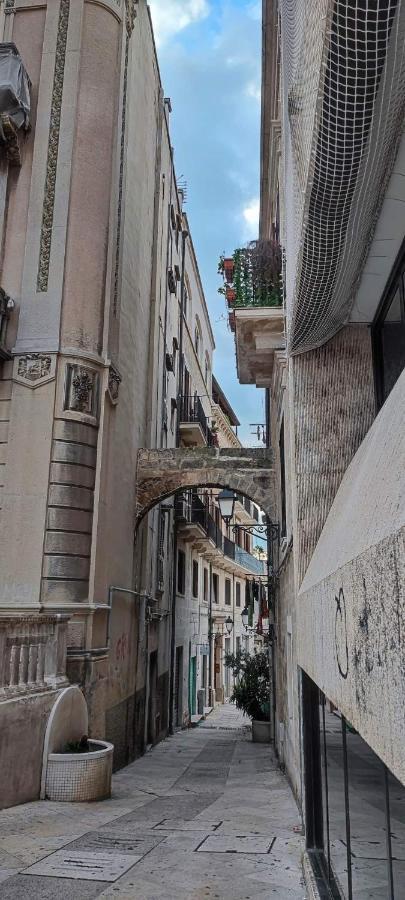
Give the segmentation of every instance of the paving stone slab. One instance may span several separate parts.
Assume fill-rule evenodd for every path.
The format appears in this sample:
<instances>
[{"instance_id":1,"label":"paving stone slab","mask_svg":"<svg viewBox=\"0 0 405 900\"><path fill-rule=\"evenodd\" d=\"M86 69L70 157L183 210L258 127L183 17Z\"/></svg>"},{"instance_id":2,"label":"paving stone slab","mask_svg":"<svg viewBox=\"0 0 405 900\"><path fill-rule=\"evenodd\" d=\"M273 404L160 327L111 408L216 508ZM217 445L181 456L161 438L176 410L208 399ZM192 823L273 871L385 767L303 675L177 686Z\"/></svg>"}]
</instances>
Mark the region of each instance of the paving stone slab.
<instances>
[{"instance_id":1,"label":"paving stone slab","mask_svg":"<svg viewBox=\"0 0 405 900\"><path fill-rule=\"evenodd\" d=\"M275 837L264 837L253 834L245 834L225 835L216 833L216 834L208 836L198 848L198 852L225 853L238 853L269 854L275 839Z\"/></svg>"},{"instance_id":2,"label":"paving stone slab","mask_svg":"<svg viewBox=\"0 0 405 900\"><path fill-rule=\"evenodd\" d=\"M94 880L108 882L114 882L141 859L142 855L132 855L117 853L113 854L104 852L71 850L67 848L49 856L27 869L23 874L70 879Z\"/></svg>"},{"instance_id":3,"label":"paving stone slab","mask_svg":"<svg viewBox=\"0 0 405 900\"><path fill-rule=\"evenodd\" d=\"M196 819L192 820L176 819L164 819L163 821L158 823L154 828L155 831L170 831L203 832L208 834L216 831L222 824L220 820L214 821L207 821Z\"/></svg>"},{"instance_id":4,"label":"paving stone slab","mask_svg":"<svg viewBox=\"0 0 405 900\"><path fill-rule=\"evenodd\" d=\"M19 874L1 883L1 900L92 900L100 895L107 886L106 882L93 882L82 880L72 880L34 876Z\"/></svg>"}]
</instances>

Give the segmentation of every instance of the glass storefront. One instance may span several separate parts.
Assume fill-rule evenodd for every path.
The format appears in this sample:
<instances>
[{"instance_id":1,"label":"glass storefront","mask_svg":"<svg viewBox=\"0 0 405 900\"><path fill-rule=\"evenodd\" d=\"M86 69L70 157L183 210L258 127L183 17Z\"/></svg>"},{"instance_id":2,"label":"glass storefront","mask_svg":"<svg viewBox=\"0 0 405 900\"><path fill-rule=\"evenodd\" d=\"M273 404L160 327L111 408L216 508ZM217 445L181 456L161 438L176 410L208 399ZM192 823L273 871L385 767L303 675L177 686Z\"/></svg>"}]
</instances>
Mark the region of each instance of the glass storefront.
<instances>
[{"instance_id":1,"label":"glass storefront","mask_svg":"<svg viewBox=\"0 0 405 900\"><path fill-rule=\"evenodd\" d=\"M304 715L311 724L312 740L306 742L306 771L310 772L311 783L306 788L319 793L317 803L307 804L307 813L322 820L321 830L308 823L309 848L321 861L324 881L345 900L403 900L405 896L405 787L388 770L381 760L351 725L317 688L312 682L312 703L317 703L317 710L304 710ZM308 747L319 758L308 761Z\"/></svg>"},{"instance_id":2,"label":"glass storefront","mask_svg":"<svg viewBox=\"0 0 405 900\"><path fill-rule=\"evenodd\" d=\"M405 366L405 264L403 256L393 277L391 286L373 325L373 337L378 407L382 406Z\"/></svg>"}]
</instances>

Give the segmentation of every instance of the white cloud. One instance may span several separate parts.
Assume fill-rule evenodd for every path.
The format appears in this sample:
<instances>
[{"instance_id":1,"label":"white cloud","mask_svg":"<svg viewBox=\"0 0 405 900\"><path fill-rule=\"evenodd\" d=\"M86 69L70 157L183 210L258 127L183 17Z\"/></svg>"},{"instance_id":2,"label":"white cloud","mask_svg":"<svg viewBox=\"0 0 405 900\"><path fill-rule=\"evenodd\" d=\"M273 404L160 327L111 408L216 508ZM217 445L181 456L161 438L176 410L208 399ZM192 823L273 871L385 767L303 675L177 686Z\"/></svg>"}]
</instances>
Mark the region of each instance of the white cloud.
<instances>
[{"instance_id":1,"label":"white cloud","mask_svg":"<svg viewBox=\"0 0 405 900\"><path fill-rule=\"evenodd\" d=\"M262 0L258 0L258 2L253 2L249 10L249 13L252 18L253 19L261 22L262 18Z\"/></svg>"},{"instance_id":2,"label":"white cloud","mask_svg":"<svg viewBox=\"0 0 405 900\"><path fill-rule=\"evenodd\" d=\"M189 25L206 17L210 11L208 0L149 0L156 42L159 47L167 42L172 36L188 27Z\"/></svg>"},{"instance_id":3,"label":"white cloud","mask_svg":"<svg viewBox=\"0 0 405 900\"><path fill-rule=\"evenodd\" d=\"M260 103L261 101L261 86L259 81L252 80L247 83L245 90L246 95L254 99Z\"/></svg>"},{"instance_id":4,"label":"white cloud","mask_svg":"<svg viewBox=\"0 0 405 900\"><path fill-rule=\"evenodd\" d=\"M246 239L253 239L257 238L259 225L260 205L259 198L253 198L243 209L242 214L245 225L245 235Z\"/></svg>"}]
</instances>

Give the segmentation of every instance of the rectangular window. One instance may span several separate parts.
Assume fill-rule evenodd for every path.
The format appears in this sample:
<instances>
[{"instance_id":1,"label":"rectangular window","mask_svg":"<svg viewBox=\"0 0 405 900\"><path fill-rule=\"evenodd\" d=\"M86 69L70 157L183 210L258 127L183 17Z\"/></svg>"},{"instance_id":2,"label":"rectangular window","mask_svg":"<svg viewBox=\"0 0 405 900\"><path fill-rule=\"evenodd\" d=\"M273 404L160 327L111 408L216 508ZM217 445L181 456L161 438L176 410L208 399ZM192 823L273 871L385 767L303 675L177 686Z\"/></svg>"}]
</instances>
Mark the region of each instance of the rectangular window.
<instances>
[{"instance_id":1,"label":"rectangular window","mask_svg":"<svg viewBox=\"0 0 405 900\"><path fill-rule=\"evenodd\" d=\"M285 537L287 532L286 517L286 488L285 465L285 436L284 417L281 424L279 443L280 469L281 516L281 537Z\"/></svg>"},{"instance_id":2,"label":"rectangular window","mask_svg":"<svg viewBox=\"0 0 405 900\"><path fill-rule=\"evenodd\" d=\"M235 603L236 607L240 607L241 605L241 586L239 582L236 582L236 590Z\"/></svg>"},{"instance_id":3,"label":"rectangular window","mask_svg":"<svg viewBox=\"0 0 405 900\"><path fill-rule=\"evenodd\" d=\"M198 561L193 560L192 565L192 594L194 598L198 598L198 582L199 570Z\"/></svg>"},{"instance_id":4,"label":"rectangular window","mask_svg":"<svg viewBox=\"0 0 405 900\"><path fill-rule=\"evenodd\" d=\"M381 310L378 314L373 328L375 369L378 407L382 406L400 375L405 365L405 318L404 261L399 273L395 279Z\"/></svg>"},{"instance_id":5,"label":"rectangular window","mask_svg":"<svg viewBox=\"0 0 405 900\"><path fill-rule=\"evenodd\" d=\"M231 605L231 583L230 579L226 578L225 581L225 605Z\"/></svg>"},{"instance_id":6,"label":"rectangular window","mask_svg":"<svg viewBox=\"0 0 405 900\"><path fill-rule=\"evenodd\" d=\"M203 599L205 603L208 603L209 598L208 593L208 592L209 570L205 567L204 566L203 575Z\"/></svg>"},{"instance_id":7,"label":"rectangular window","mask_svg":"<svg viewBox=\"0 0 405 900\"><path fill-rule=\"evenodd\" d=\"M178 550L177 571L177 587L178 593L183 594L185 593L185 554L183 550Z\"/></svg>"},{"instance_id":8,"label":"rectangular window","mask_svg":"<svg viewBox=\"0 0 405 900\"><path fill-rule=\"evenodd\" d=\"M218 603L219 595L219 589L218 574L214 573L212 576L212 599L213 603Z\"/></svg>"}]
</instances>

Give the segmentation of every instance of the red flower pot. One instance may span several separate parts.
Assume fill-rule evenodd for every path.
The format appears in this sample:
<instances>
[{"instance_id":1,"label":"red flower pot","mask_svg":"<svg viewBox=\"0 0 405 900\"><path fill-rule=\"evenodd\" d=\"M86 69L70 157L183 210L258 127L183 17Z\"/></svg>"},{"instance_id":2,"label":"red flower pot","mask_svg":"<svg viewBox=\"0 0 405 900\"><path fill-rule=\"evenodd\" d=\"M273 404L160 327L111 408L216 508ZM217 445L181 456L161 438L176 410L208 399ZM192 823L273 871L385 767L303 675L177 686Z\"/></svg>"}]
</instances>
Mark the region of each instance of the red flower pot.
<instances>
[{"instance_id":1,"label":"red flower pot","mask_svg":"<svg viewBox=\"0 0 405 900\"><path fill-rule=\"evenodd\" d=\"M228 286L226 288L226 298L228 306L231 310L234 306L236 301L236 293L234 289Z\"/></svg>"},{"instance_id":2,"label":"red flower pot","mask_svg":"<svg viewBox=\"0 0 405 900\"><path fill-rule=\"evenodd\" d=\"M224 274L225 278L228 282L232 282L233 278L234 268L234 263L233 258L228 258L224 259Z\"/></svg>"}]
</instances>

